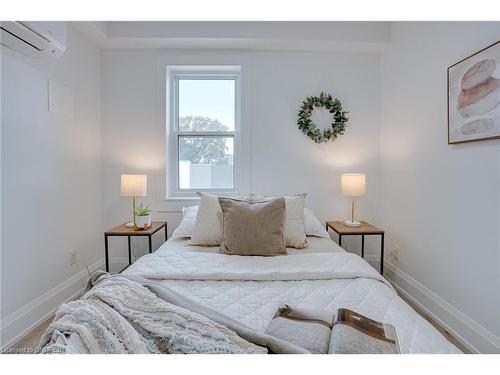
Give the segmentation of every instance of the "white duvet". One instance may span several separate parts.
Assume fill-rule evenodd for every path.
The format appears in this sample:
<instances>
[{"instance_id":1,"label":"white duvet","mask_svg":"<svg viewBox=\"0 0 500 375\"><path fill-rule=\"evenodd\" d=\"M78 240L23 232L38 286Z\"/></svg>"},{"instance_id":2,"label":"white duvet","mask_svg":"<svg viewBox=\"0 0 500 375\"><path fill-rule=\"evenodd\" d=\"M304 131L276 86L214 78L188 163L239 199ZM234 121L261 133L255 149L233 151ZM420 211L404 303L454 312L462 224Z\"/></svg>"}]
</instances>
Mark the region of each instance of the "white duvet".
<instances>
[{"instance_id":1,"label":"white duvet","mask_svg":"<svg viewBox=\"0 0 500 375\"><path fill-rule=\"evenodd\" d=\"M291 250L287 256L267 257L247 257L218 254L216 248L208 248L188 246L184 240L171 239L154 253L140 258L123 273L143 276L156 281L178 292L186 295L256 330L264 331L279 306L284 304L329 310L333 314L341 307L352 309L373 319L395 325L403 353L461 353L458 349L450 343L433 327L400 299L387 281L359 256L345 252L329 239L308 238L310 248L303 250Z\"/></svg>"}]
</instances>

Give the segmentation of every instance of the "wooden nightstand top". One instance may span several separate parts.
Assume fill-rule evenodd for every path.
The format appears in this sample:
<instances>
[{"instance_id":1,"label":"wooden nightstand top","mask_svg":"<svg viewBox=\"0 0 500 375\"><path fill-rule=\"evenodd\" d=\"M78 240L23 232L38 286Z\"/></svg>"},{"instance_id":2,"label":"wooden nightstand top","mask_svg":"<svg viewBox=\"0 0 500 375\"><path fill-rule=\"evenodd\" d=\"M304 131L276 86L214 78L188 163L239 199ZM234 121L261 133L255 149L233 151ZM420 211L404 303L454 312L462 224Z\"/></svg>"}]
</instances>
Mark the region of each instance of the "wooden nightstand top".
<instances>
[{"instance_id":1,"label":"wooden nightstand top","mask_svg":"<svg viewBox=\"0 0 500 375\"><path fill-rule=\"evenodd\" d=\"M167 221L154 221L150 227L146 229L137 229L133 227L132 228L126 227L126 223L120 225L109 230L105 232L105 235L118 236L122 235L129 236L147 236L151 235L155 233L159 230L167 225Z\"/></svg>"},{"instance_id":2,"label":"wooden nightstand top","mask_svg":"<svg viewBox=\"0 0 500 375\"><path fill-rule=\"evenodd\" d=\"M361 226L357 227L349 227L345 225L343 221L326 221L327 228L332 228L337 234L344 235L351 235L374 234L383 234L384 232L383 230L368 223L364 221L361 221Z\"/></svg>"}]
</instances>

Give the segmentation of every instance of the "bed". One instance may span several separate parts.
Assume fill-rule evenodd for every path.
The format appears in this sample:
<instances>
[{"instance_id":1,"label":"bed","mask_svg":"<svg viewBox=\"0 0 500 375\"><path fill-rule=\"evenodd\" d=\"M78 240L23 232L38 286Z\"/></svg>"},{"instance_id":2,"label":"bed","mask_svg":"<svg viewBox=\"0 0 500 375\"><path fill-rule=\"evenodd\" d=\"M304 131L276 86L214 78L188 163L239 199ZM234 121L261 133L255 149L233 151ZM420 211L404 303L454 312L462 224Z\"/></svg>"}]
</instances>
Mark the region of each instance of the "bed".
<instances>
[{"instance_id":1,"label":"bed","mask_svg":"<svg viewBox=\"0 0 500 375\"><path fill-rule=\"evenodd\" d=\"M248 257L219 254L216 247L189 246L188 239L173 238L166 242L155 252L141 258L124 271L124 275L144 277L190 298L239 322L246 326L259 332L263 332L280 305L286 304L327 310L334 314L340 307L352 309L372 319L393 324L397 330L402 353L462 353L448 341L432 326L399 297L389 283L359 256L346 252L330 239L307 236L308 247L304 249L287 249L288 255L273 257Z\"/></svg>"},{"instance_id":2,"label":"bed","mask_svg":"<svg viewBox=\"0 0 500 375\"><path fill-rule=\"evenodd\" d=\"M348 309L374 320L395 325L401 353L459 353L461 352L398 296L391 284L361 257L345 251L333 241L313 212L304 206L306 193L277 199L251 195L242 199L226 198L200 193L200 205L183 209L183 218L169 240L153 253L143 256L120 274L110 275L102 271L95 273L89 281L86 292L79 300L62 305L41 340L42 352L89 353L323 353L335 351L334 347L319 351L309 350L303 338L308 335L315 344L318 340L307 326L303 332L296 326L286 338L270 333L271 321L278 310L285 305L301 310L307 309L321 312L322 316L334 317L340 308Z\"/></svg>"}]
</instances>

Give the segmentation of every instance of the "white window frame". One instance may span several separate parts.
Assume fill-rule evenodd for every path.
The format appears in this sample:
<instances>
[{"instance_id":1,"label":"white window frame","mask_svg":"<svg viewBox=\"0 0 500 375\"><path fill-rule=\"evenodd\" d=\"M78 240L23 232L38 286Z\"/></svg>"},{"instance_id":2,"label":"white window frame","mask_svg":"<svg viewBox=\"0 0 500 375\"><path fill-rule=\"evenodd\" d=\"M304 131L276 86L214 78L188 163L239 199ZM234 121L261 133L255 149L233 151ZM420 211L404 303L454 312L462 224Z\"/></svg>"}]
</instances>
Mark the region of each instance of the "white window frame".
<instances>
[{"instance_id":1,"label":"white window frame","mask_svg":"<svg viewBox=\"0 0 500 375\"><path fill-rule=\"evenodd\" d=\"M168 180L167 198L186 198L197 197L196 192L201 191L216 194L234 195L238 193L240 188L241 140L241 66L187 66L167 66L167 80L166 84L167 92L167 130L168 134L167 161L168 170L166 175ZM231 78L235 83L235 108L234 131L224 132L219 132L215 131L211 132L179 131L178 117L179 109L179 79L205 79L209 80L222 79L226 80ZM233 189L198 189L181 189L179 185L179 139L181 136L220 137L233 137L234 150L233 161Z\"/></svg>"}]
</instances>

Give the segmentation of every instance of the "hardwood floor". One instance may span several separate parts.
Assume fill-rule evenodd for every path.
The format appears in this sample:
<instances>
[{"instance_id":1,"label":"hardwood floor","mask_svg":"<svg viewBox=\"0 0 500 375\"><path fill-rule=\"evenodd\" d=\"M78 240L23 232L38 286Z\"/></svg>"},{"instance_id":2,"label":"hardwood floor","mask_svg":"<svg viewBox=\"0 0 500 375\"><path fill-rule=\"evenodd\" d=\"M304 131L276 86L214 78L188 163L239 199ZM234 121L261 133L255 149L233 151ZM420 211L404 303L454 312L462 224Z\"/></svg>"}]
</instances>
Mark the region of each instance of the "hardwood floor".
<instances>
[{"instance_id":1,"label":"hardwood floor","mask_svg":"<svg viewBox=\"0 0 500 375\"><path fill-rule=\"evenodd\" d=\"M446 339L460 349L463 353L468 354L472 354L472 352L460 341L456 338L448 331L438 323L430 316L412 301L405 295L398 290L397 290L400 297L407 303L421 316L437 329Z\"/></svg>"},{"instance_id":2,"label":"hardwood floor","mask_svg":"<svg viewBox=\"0 0 500 375\"><path fill-rule=\"evenodd\" d=\"M39 342L42 336L46 329L52 321L53 317L52 315L51 317L42 323L31 332L7 350L7 353L11 353L13 354L17 353L22 354L32 354L37 351Z\"/></svg>"}]
</instances>

